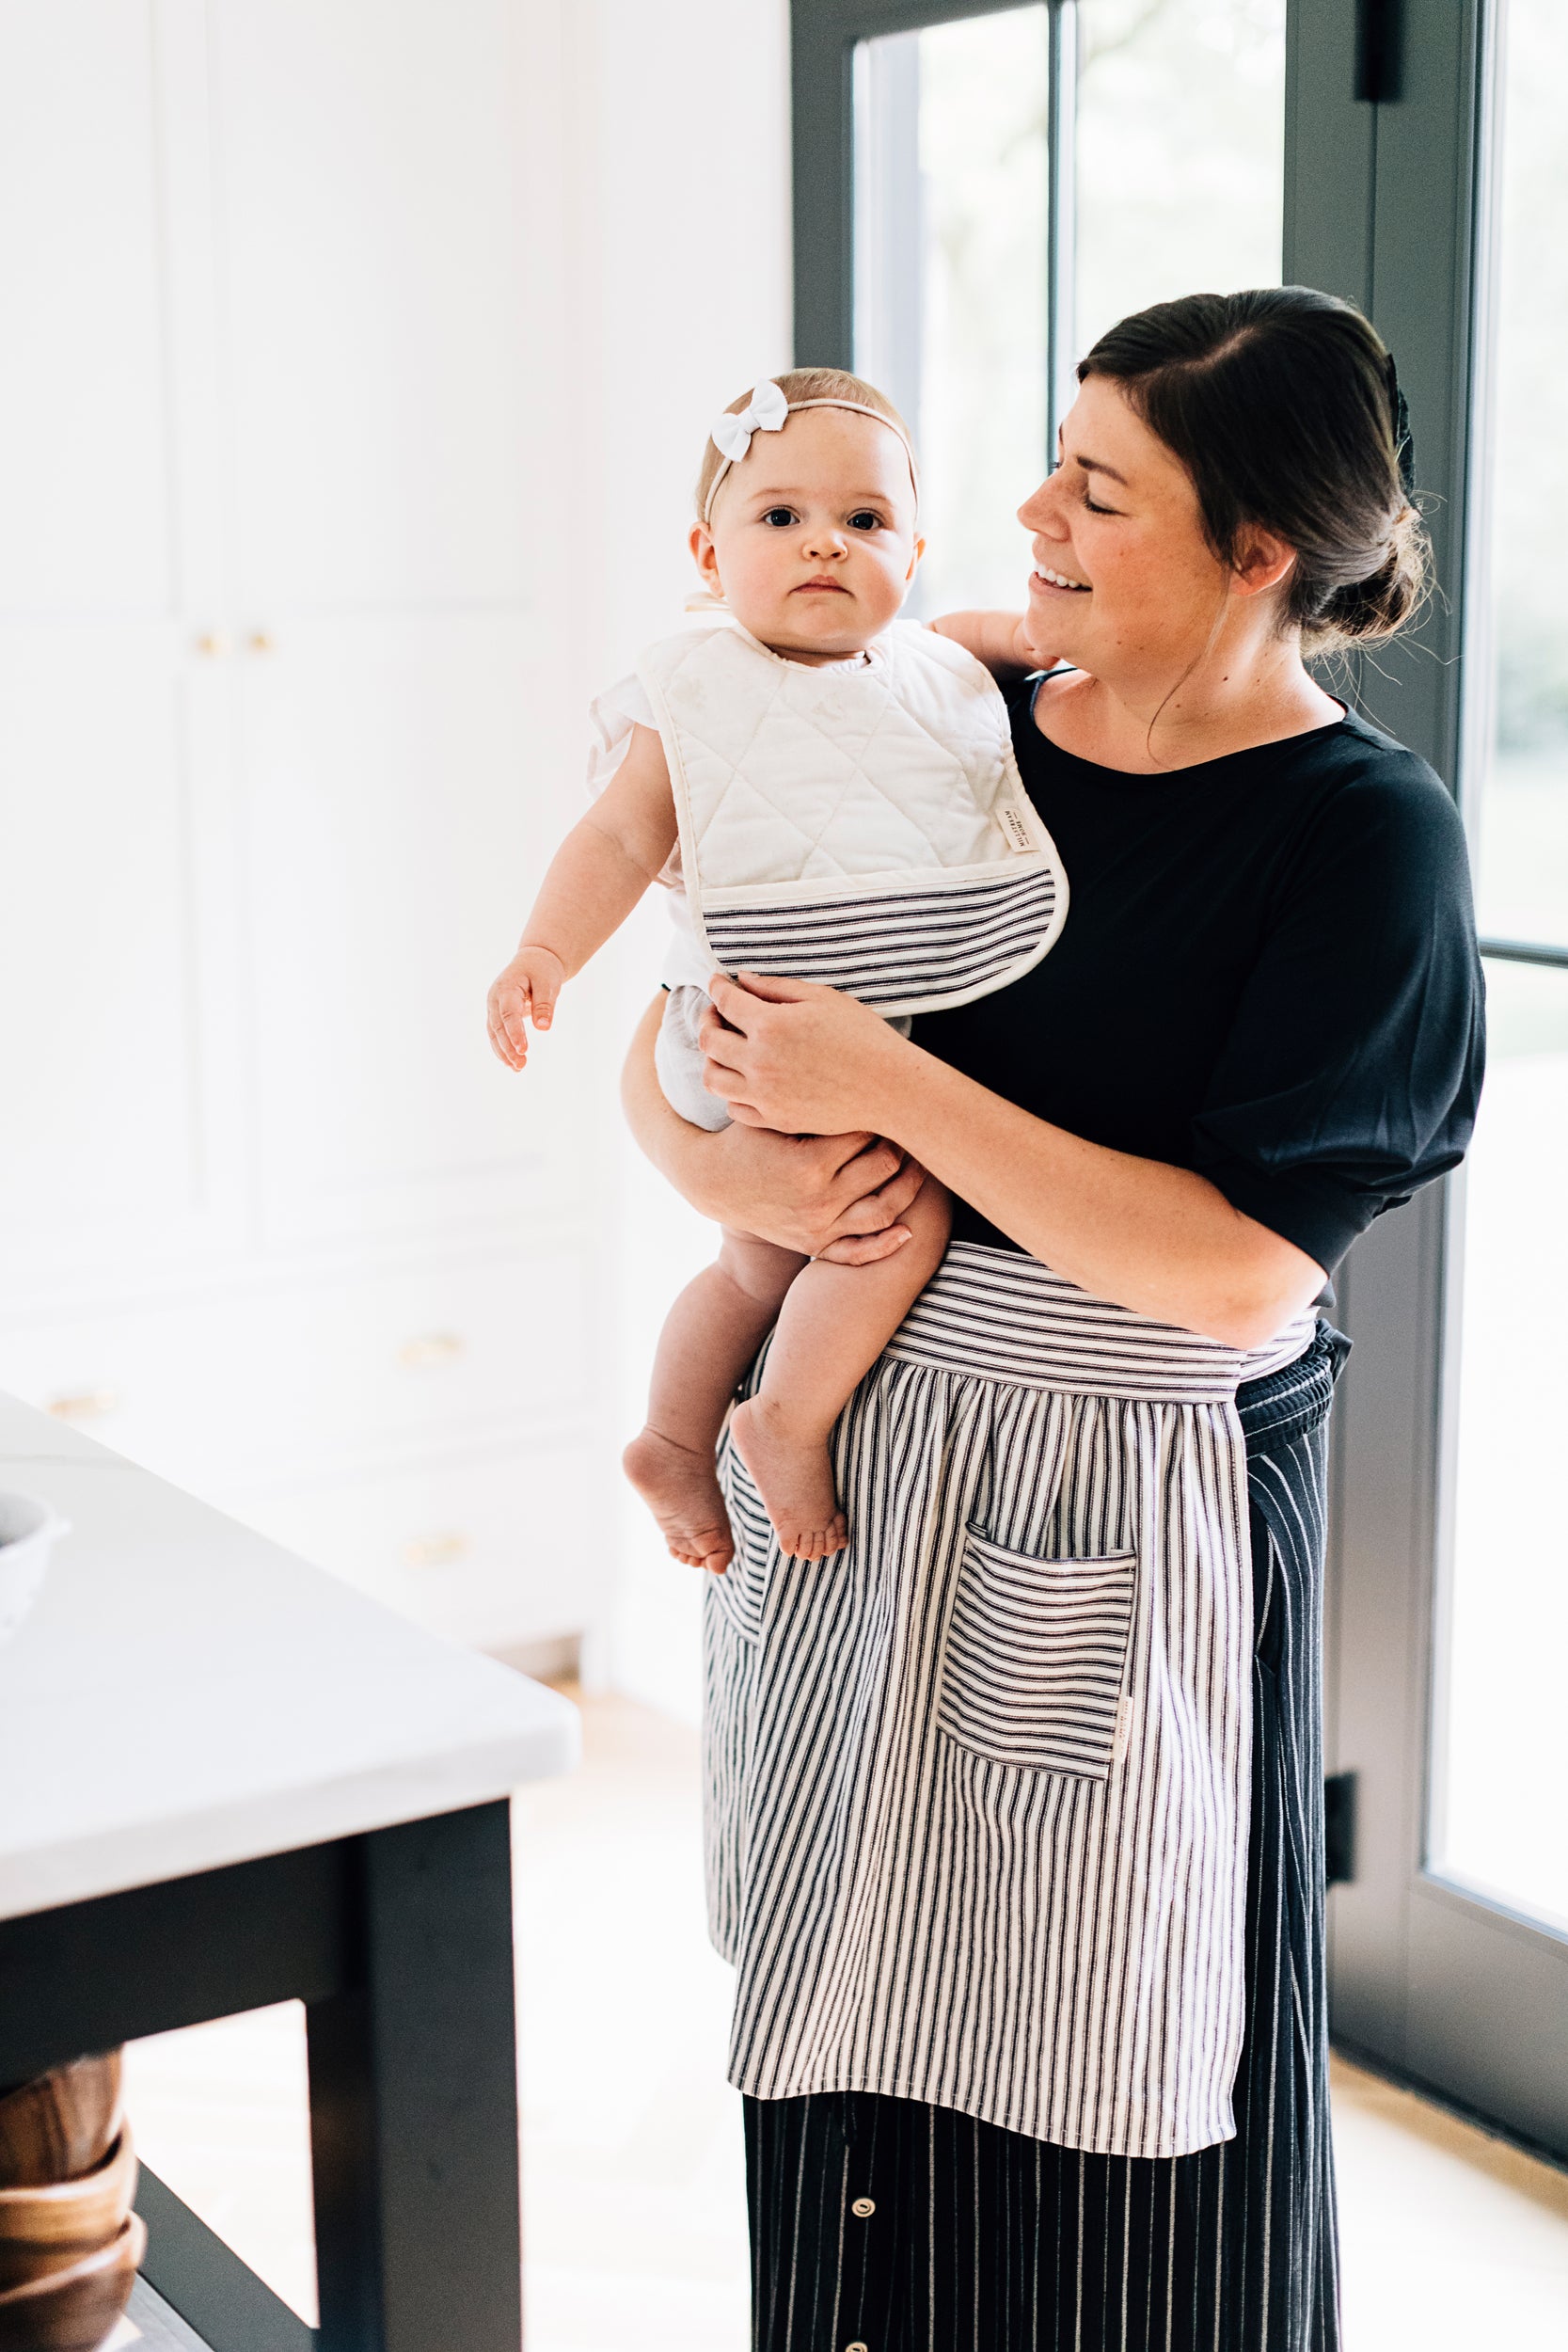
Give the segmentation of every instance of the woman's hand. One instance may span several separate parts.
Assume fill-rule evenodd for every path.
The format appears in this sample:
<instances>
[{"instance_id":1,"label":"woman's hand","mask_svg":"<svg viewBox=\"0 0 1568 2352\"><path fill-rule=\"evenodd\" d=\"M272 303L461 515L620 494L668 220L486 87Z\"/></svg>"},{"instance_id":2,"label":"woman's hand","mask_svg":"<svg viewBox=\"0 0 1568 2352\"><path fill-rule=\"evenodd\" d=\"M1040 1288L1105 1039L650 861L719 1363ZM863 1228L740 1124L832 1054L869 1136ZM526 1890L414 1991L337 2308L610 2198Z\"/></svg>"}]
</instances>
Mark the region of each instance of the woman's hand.
<instances>
[{"instance_id":1,"label":"woman's hand","mask_svg":"<svg viewBox=\"0 0 1568 2352\"><path fill-rule=\"evenodd\" d=\"M717 1221L807 1256L849 1264L866 1264L895 1254L911 1236L900 1220L924 1182L925 1170L879 1138L869 1135L794 1136L739 1123L705 1140L707 1182L701 1204Z\"/></svg>"},{"instance_id":2,"label":"woman's hand","mask_svg":"<svg viewBox=\"0 0 1568 2352\"><path fill-rule=\"evenodd\" d=\"M847 1263L867 1263L895 1254L911 1236L900 1221L924 1182L925 1170L888 1143L862 1130L824 1136L778 1134L742 1122L712 1134L687 1123L667 1103L655 1072L654 1046L661 1017L661 1000L647 1008L626 1059L622 1094L632 1132L646 1155L698 1212L713 1221L758 1235L781 1247Z\"/></svg>"},{"instance_id":3,"label":"woman's hand","mask_svg":"<svg viewBox=\"0 0 1568 2352\"><path fill-rule=\"evenodd\" d=\"M716 973L708 984L714 1009L705 1018L699 1039L708 1061L704 1084L726 1102L733 1119L743 1125L770 1128L785 1136L830 1136L881 1123L878 1108L906 1044L879 1015L837 990L792 979L744 975L736 981Z\"/></svg>"}]
</instances>

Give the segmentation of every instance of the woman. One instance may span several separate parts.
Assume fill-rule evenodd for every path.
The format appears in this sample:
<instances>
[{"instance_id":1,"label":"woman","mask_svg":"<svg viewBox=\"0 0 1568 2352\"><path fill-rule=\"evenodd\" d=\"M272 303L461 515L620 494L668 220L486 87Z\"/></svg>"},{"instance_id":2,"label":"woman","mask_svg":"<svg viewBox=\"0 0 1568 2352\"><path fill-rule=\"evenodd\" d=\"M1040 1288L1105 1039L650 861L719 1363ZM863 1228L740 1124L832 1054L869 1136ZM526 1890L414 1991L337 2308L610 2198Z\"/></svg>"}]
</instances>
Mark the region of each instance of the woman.
<instances>
[{"instance_id":1,"label":"woman","mask_svg":"<svg viewBox=\"0 0 1568 2352\"><path fill-rule=\"evenodd\" d=\"M737 1123L702 1136L662 1106L642 1039L628 1069L628 1107L644 1148L701 1209L797 1248L859 1253L899 1246L897 1216L928 1167L958 1202L950 1255L840 1424L838 1466L852 1543L826 1567L779 1557L738 1464L726 1466L739 1555L706 1597L708 1817L715 1938L739 1967L732 2075L745 2095L758 2346L771 2352L1056 2346L1315 2351L1338 2339L1323 1973L1320 1642L1326 1416L1342 1343L1313 1313L1355 1234L1461 1157L1480 1085L1481 988L1463 839L1453 803L1428 768L1325 693L1302 654L1390 636L1419 601L1423 548L1402 469L1405 426L1386 352L1358 312L1322 294L1291 288L1167 304L1121 323L1085 359L1056 471L1022 510L1036 559L1026 620L971 614L944 624L1002 669L1073 666L1011 689L1021 771L1065 862L1072 903L1053 955L1008 991L897 1035L851 1000L793 981L716 982L710 1079Z\"/></svg>"}]
</instances>

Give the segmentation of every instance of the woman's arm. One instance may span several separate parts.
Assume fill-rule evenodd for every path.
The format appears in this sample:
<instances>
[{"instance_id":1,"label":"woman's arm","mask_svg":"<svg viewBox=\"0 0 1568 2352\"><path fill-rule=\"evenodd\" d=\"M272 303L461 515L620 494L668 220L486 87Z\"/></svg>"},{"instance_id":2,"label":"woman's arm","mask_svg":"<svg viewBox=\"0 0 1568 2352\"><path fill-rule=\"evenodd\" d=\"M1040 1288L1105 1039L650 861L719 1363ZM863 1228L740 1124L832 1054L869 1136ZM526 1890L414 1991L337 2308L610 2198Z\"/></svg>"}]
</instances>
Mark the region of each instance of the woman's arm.
<instances>
[{"instance_id":1,"label":"woman's arm","mask_svg":"<svg viewBox=\"0 0 1568 2352\"><path fill-rule=\"evenodd\" d=\"M644 1154L703 1216L738 1231L752 1232L789 1249L849 1263L865 1263L891 1255L911 1237L899 1219L920 1188L924 1172L875 1136L797 1136L741 1123L713 1134L682 1120L664 1098L654 1066L654 1042L662 1014L662 999L655 999L639 1026L625 1066L622 1095L629 1125Z\"/></svg>"},{"instance_id":2,"label":"woman's arm","mask_svg":"<svg viewBox=\"0 0 1568 2352\"><path fill-rule=\"evenodd\" d=\"M870 1010L829 989L788 980L747 978L744 986L717 975L710 986L721 1019L710 1015L703 1038L713 1065L709 1082L728 1100L736 1121L818 1131L862 1119L913 1155L952 1191L1036 1257L1080 1287L1141 1313L1245 1350L1262 1344L1320 1293L1324 1270L1292 1244L1233 1208L1212 1184L1190 1171L1092 1144L1020 1109L900 1037Z\"/></svg>"},{"instance_id":3,"label":"woman's arm","mask_svg":"<svg viewBox=\"0 0 1568 2352\"><path fill-rule=\"evenodd\" d=\"M930 624L932 630L961 644L999 678L1018 677L1051 664L1037 657L1025 640L1025 618L1019 614L998 612L970 611L941 616Z\"/></svg>"}]
</instances>

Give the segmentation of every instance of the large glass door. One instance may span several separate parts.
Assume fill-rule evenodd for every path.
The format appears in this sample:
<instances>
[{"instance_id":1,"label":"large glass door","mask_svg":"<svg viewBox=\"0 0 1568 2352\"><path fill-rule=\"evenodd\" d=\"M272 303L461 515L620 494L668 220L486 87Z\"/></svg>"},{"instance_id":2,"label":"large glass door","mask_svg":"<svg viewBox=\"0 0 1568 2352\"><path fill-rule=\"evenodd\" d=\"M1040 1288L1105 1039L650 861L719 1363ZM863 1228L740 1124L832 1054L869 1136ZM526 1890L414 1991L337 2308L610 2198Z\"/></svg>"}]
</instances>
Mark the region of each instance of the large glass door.
<instances>
[{"instance_id":1,"label":"large glass door","mask_svg":"<svg viewBox=\"0 0 1568 2352\"><path fill-rule=\"evenodd\" d=\"M1500 19L1484 114L1489 135L1473 478L1478 546L1470 590L1468 747L1480 923L1487 954L1492 1068L1454 1233L1448 1353L1449 1422L1428 1800L1428 1867L1442 1881L1537 1931L1568 1939L1568 1775L1561 1734L1561 1662L1568 1654L1568 1530L1560 1486L1568 1422L1568 1359L1557 1342L1556 1314L1568 1311L1568 575L1561 559L1561 517L1568 509L1568 155L1560 112L1568 77L1568 14L1558 0L1513 0Z\"/></svg>"},{"instance_id":2,"label":"large glass door","mask_svg":"<svg viewBox=\"0 0 1568 2352\"><path fill-rule=\"evenodd\" d=\"M1341 2042L1536 2142L1568 2154L1568 1857L1555 1681L1568 1629L1568 1568L1554 1485L1568 1409L1554 1318L1568 1296L1568 1221L1557 1212L1568 1128L1568 591L1555 544L1568 480L1568 173L1553 113L1568 82L1568 11L1555 0L793 0L797 358L860 365L908 409L924 443L930 544L925 606L1017 601L1022 551L1011 511L1046 465L1077 357L1115 317L1164 295L1275 281L1310 283L1357 301L1394 349L1414 421L1419 493L1433 542L1438 587L1419 629L1333 683L1433 765L1474 814L1494 1029L1494 1071L1469 1172L1373 1227L1343 1270L1337 1311L1356 1343L1336 1411L1328 1646L1328 1753L1354 1827L1331 1905L1332 2018Z\"/></svg>"},{"instance_id":3,"label":"large glass door","mask_svg":"<svg viewBox=\"0 0 1568 2352\"><path fill-rule=\"evenodd\" d=\"M1117 317L1200 284L1221 290L1280 280L1285 109L1285 0L1015 0L1012 6L888 6L884 0L796 6L797 65L809 40L815 85L839 49L850 84L845 254L838 269L800 277L797 359L840 354L896 400L922 450L927 554L912 612L1018 601L1024 544L1012 512L1050 465L1077 357ZM824 224L822 154L800 171L797 207L816 243ZM830 297L843 271L840 308Z\"/></svg>"}]
</instances>

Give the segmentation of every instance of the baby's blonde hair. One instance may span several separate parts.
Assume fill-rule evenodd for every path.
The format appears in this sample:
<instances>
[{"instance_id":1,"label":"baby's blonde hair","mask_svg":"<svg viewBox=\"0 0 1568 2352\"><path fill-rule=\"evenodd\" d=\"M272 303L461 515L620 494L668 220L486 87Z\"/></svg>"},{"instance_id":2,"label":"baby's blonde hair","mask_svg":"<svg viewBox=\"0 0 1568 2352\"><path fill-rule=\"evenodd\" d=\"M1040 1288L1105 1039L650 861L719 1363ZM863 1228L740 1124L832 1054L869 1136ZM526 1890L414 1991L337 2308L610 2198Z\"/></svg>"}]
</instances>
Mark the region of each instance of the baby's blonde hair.
<instances>
[{"instance_id":1,"label":"baby's blonde hair","mask_svg":"<svg viewBox=\"0 0 1568 2352\"><path fill-rule=\"evenodd\" d=\"M811 401L855 403L886 418L909 444L912 441L904 421L890 400L874 386L844 369L818 367L788 370L772 378L790 405ZM708 500L716 478L726 460L710 437L706 444L695 491L695 508L699 520L705 519ZM739 414L749 405L752 396L751 388L728 403L725 414Z\"/></svg>"}]
</instances>

